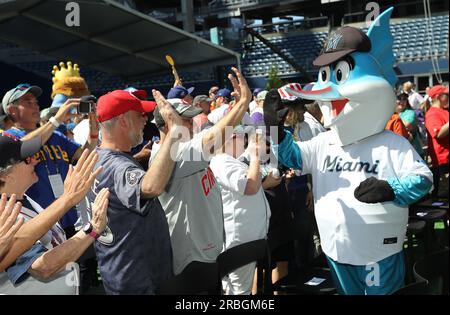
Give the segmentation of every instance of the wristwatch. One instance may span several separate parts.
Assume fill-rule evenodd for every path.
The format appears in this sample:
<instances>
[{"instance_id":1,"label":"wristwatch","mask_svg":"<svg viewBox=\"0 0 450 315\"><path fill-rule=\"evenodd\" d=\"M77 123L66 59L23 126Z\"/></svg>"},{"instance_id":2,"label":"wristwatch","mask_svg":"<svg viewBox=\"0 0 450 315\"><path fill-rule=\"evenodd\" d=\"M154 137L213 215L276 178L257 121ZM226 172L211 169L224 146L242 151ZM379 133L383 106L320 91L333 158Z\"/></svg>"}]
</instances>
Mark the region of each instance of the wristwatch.
<instances>
[{"instance_id":1,"label":"wristwatch","mask_svg":"<svg viewBox=\"0 0 450 315\"><path fill-rule=\"evenodd\" d=\"M89 235L95 239L97 239L99 238L101 234L96 233L93 229L93 226L91 222L89 222L85 224L83 228L83 232L87 235Z\"/></svg>"}]
</instances>

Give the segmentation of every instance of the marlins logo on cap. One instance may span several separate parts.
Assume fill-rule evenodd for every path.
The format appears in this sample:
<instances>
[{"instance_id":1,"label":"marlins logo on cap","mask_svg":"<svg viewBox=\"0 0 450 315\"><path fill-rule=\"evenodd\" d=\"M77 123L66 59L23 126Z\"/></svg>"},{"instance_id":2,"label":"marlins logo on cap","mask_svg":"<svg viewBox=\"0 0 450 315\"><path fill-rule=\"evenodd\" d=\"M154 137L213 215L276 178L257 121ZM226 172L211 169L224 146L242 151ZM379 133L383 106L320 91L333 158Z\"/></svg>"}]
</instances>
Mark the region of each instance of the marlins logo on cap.
<instances>
[{"instance_id":1,"label":"marlins logo on cap","mask_svg":"<svg viewBox=\"0 0 450 315\"><path fill-rule=\"evenodd\" d=\"M322 66L330 64L356 51L363 52L369 52L371 49L371 41L365 33L359 29L348 26L344 26L331 34L327 39L320 54L312 63L317 66Z\"/></svg>"}]
</instances>

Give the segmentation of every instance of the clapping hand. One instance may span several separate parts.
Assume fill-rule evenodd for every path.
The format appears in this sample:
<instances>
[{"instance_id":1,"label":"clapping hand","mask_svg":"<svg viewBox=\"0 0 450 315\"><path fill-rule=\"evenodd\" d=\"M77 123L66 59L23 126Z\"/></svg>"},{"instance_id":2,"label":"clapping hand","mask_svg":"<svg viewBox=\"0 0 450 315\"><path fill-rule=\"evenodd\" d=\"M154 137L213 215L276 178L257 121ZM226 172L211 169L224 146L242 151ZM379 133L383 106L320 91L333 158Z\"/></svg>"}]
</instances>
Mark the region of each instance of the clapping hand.
<instances>
[{"instance_id":1,"label":"clapping hand","mask_svg":"<svg viewBox=\"0 0 450 315\"><path fill-rule=\"evenodd\" d=\"M4 255L9 249L16 233L24 223L24 218L17 219L19 213L22 207L20 202L16 203L16 195L13 194L8 202L6 194L2 194L0 201L0 262Z\"/></svg>"},{"instance_id":2,"label":"clapping hand","mask_svg":"<svg viewBox=\"0 0 450 315\"><path fill-rule=\"evenodd\" d=\"M86 148L83 152L75 167L70 164L68 173L64 182L64 192L63 196L65 196L73 206L79 203L85 196L90 188L93 184L96 177L102 172L103 168L101 165L97 170L93 171L95 165L98 159L98 154L94 151L89 152Z\"/></svg>"},{"instance_id":3,"label":"clapping hand","mask_svg":"<svg viewBox=\"0 0 450 315\"><path fill-rule=\"evenodd\" d=\"M98 194L93 204L92 211L92 217L91 222L93 229L97 234L101 234L105 230L107 223L107 212L109 201L109 192L108 188L103 188Z\"/></svg>"}]
</instances>

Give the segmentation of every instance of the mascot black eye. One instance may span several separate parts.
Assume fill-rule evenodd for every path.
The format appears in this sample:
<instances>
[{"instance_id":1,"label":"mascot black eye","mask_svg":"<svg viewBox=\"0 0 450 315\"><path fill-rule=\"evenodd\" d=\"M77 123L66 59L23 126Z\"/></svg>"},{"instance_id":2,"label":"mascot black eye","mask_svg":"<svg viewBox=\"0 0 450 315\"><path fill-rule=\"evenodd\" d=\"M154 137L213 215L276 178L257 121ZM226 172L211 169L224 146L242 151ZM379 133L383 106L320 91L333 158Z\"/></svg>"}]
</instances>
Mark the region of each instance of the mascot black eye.
<instances>
[{"instance_id":1,"label":"mascot black eye","mask_svg":"<svg viewBox=\"0 0 450 315\"><path fill-rule=\"evenodd\" d=\"M319 81L322 83L327 83L330 79L330 77L331 71L329 66L324 66L326 67L321 67L319 71Z\"/></svg>"},{"instance_id":2,"label":"mascot black eye","mask_svg":"<svg viewBox=\"0 0 450 315\"><path fill-rule=\"evenodd\" d=\"M343 84L348 78L351 70L351 66L347 61L343 60L338 62L335 68L335 72L336 82L339 84Z\"/></svg>"}]
</instances>

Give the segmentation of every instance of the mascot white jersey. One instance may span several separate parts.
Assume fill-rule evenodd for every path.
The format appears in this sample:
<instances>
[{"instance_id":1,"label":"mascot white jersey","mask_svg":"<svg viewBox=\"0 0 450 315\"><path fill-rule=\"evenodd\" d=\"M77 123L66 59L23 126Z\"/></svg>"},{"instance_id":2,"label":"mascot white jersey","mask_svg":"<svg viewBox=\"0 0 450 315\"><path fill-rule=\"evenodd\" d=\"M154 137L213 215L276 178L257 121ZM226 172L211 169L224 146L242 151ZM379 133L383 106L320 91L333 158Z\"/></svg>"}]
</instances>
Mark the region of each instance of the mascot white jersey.
<instances>
[{"instance_id":1,"label":"mascot white jersey","mask_svg":"<svg viewBox=\"0 0 450 315\"><path fill-rule=\"evenodd\" d=\"M317 81L311 91L283 88L286 92L300 98L317 100L324 116L325 127L331 129L307 142L294 142L290 133L282 128L286 111L277 90L269 91L264 104L265 126L278 126L278 140L273 142L273 149L282 163L290 168L301 169L303 173L312 175L316 217L323 249L327 256L338 291L342 294L389 294L402 287L404 280L404 263L402 250L408 218L408 205L418 200L428 192L432 185L432 173L407 140L383 129L394 111L395 97L393 86L397 80L393 69L392 36L389 29L389 19L393 9L391 8L380 15L372 24L367 34L353 27L342 27L328 37L320 56L313 63L320 67ZM377 264L379 279L374 282L366 283L367 274L371 269L366 267Z\"/></svg>"}]
</instances>

